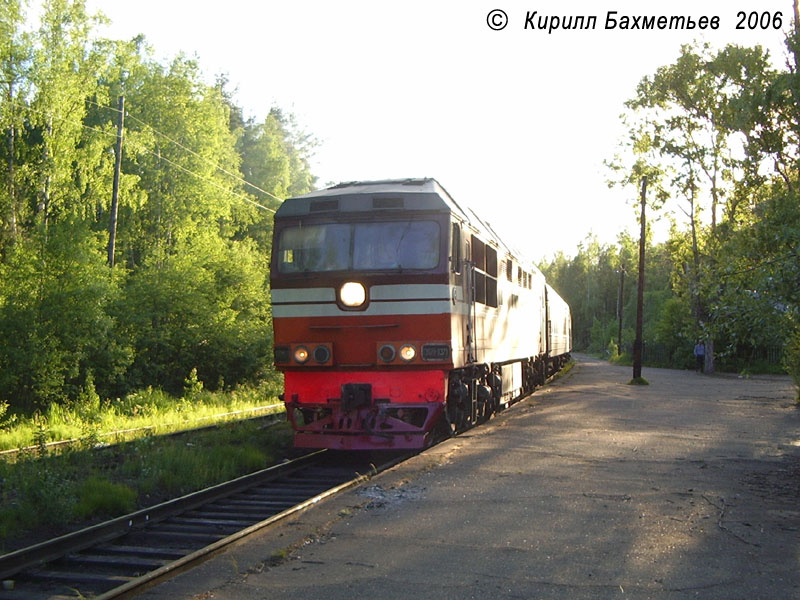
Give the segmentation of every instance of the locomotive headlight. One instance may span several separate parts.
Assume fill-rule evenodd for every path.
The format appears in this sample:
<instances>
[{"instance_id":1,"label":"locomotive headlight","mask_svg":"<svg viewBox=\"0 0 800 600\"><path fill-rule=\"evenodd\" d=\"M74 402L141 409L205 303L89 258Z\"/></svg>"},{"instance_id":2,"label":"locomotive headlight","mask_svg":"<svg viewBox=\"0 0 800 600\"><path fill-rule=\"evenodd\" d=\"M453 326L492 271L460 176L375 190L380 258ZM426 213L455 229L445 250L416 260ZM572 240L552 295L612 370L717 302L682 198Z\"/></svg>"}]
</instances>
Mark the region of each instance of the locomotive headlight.
<instances>
[{"instance_id":1,"label":"locomotive headlight","mask_svg":"<svg viewBox=\"0 0 800 600\"><path fill-rule=\"evenodd\" d=\"M399 351L399 354L402 360L409 362L413 360L416 356L416 350L414 346L410 344L406 344L401 347Z\"/></svg>"},{"instance_id":2,"label":"locomotive headlight","mask_svg":"<svg viewBox=\"0 0 800 600\"><path fill-rule=\"evenodd\" d=\"M339 296L341 301L345 306L353 308L358 307L364 304L366 300L366 290L363 284L356 282L346 282L341 287L339 291Z\"/></svg>"},{"instance_id":3,"label":"locomotive headlight","mask_svg":"<svg viewBox=\"0 0 800 600\"><path fill-rule=\"evenodd\" d=\"M293 355L295 362L300 363L298 364L303 364L307 362L309 358L309 353L308 349L304 346L299 346L295 348Z\"/></svg>"}]
</instances>

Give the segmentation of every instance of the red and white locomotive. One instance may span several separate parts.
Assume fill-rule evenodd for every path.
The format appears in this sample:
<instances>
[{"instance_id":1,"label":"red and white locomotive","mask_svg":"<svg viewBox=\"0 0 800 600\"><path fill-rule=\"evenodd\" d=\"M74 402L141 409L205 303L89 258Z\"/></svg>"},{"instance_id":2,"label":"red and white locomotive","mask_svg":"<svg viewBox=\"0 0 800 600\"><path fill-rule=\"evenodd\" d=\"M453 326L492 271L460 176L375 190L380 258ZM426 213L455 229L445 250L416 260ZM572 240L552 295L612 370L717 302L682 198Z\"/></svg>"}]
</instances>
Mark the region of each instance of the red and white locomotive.
<instances>
[{"instance_id":1,"label":"red and white locomotive","mask_svg":"<svg viewBox=\"0 0 800 600\"><path fill-rule=\"evenodd\" d=\"M433 178L345 183L284 201L275 216L271 277L276 367L284 373L286 412L295 430L295 447L345 449L414 449L427 447L437 435L461 431L531 391L564 365L571 350L571 318L568 306L546 282L542 274L505 245L489 225L458 204Z\"/></svg>"}]
</instances>

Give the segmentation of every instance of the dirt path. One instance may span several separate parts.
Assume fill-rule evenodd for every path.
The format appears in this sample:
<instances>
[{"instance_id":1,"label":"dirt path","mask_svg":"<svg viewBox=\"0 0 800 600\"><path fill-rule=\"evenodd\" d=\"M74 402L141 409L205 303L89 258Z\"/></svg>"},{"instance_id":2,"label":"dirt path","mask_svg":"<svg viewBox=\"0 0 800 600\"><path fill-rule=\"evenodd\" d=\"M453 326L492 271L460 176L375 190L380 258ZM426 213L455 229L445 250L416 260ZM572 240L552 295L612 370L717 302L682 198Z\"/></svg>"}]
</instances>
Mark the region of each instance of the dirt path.
<instances>
[{"instance_id":1,"label":"dirt path","mask_svg":"<svg viewBox=\"0 0 800 600\"><path fill-rule=\"evenodd\" d=\"M578 365L565 377L494 419L489 425L452 440L371 481L368 486L321 505L280 529L233 549L208 564L146 594L147 598L279 599L426 598L607 598L800 599L800 412L793 403L794 390L788 378L753 378L704 376L685 371L644 369L649 386L628 386L632 371L582 356Z\"/></svg>"}]
</instances>

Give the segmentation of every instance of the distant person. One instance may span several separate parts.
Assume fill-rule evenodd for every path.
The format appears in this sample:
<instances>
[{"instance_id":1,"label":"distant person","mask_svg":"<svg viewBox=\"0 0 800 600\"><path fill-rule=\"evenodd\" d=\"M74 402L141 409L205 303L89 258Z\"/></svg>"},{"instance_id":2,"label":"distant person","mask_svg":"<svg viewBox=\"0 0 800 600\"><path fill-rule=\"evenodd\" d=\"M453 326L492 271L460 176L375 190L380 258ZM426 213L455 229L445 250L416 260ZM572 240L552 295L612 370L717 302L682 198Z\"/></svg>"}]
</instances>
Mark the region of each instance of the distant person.
<instances>
[{"instance_id":1,"label":"distant person","mask_svg":"<svg viewBox=\"0 0 800 600\"><path fill-rule=\"evenodd\" d=\"M705 353L705 349L704 342L700 339L694 348L694 354L696 361L696 368L697 372L702 373L704 372Z\"/></svg>"}]
</instances>

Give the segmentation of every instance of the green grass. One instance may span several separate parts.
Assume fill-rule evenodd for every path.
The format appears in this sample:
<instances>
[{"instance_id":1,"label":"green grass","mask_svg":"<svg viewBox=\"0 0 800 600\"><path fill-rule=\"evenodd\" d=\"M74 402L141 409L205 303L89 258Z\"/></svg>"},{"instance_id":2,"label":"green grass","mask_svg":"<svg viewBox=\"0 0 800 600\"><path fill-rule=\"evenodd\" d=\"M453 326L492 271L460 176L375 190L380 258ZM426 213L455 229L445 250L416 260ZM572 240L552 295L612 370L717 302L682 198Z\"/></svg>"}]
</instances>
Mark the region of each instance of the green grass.
<instances>
[{"instance_id":1,"label":"green grass","mask_svg":"<svg viewBox=\"0 0 800 600\"><path fill-rule=\"evenodd\" d=\"M134 509L137 495L135 490L127 485L115 483L99 476L91 476L80 483L77 487L77 502L75 508L75 514L81 518L89 518L95 516L106 516L111 517L130 512Z\"/></svg>"}]
</instances>

